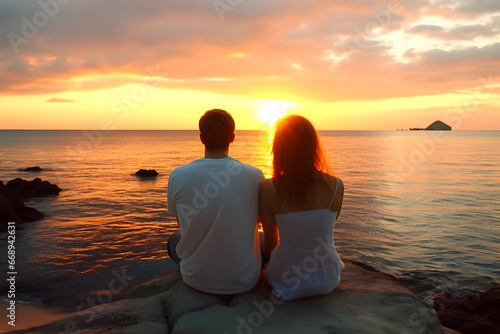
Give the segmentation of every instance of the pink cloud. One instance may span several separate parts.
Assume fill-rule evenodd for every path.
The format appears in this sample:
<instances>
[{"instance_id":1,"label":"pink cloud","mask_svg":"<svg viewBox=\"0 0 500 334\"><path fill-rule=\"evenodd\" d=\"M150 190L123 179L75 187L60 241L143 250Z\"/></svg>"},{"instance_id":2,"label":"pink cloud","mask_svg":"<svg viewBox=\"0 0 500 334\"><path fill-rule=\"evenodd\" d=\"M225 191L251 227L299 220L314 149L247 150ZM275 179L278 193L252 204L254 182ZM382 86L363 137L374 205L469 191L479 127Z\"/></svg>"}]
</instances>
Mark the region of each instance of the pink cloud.
<instances>
[{"instance_id":1,"label":"pink cloud","mask_svg":"<svg viewBox=\"0 0 500 334\"><path fill-rule=\"evenodd\" d=\"M70 99L63 99L55 97L46 100L47 103L63 103L72 102L76 102L76 100Z\"/></svg>"}]
</instances>

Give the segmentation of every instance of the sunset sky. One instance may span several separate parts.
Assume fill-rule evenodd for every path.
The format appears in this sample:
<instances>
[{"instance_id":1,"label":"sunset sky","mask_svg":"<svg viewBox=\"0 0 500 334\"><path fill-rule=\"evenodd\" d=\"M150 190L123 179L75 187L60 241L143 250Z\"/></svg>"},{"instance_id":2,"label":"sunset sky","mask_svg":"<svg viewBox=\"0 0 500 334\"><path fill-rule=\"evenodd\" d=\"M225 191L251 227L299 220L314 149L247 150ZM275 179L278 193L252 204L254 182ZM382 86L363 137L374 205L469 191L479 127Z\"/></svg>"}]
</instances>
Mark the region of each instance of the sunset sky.
<instances>
[{"instance_id":1,"label":"sunset sky","mask_svg":"<svg viewBox=\"0 0 500 334\"><path fill-rule=\"evenodd\" d=\"M261 0L137 1L111 0L8 0L0 2L0 129L195 129L200 116L206 109L224 108L233 114L238 129L260 129L284 114L301 114L311 119L318 129L345 130L391 130L413 127L425 127L439 118L457 130L500 130L500 0L394 0L384 1L362 0L347 1Z\"/></svg>"}]
</instances>

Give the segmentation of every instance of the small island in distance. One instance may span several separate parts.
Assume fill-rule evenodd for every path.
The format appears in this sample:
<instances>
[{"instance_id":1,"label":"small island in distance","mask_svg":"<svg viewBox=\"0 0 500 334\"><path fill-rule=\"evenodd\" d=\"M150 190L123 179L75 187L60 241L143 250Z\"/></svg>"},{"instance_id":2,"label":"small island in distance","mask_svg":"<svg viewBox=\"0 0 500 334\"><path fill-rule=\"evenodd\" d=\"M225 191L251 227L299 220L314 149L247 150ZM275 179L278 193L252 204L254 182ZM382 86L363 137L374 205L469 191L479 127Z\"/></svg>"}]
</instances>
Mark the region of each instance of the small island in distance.
<instances>
[{"instance_id":1,"label":"small island in distance","mask_svg":"<svg viewBox=\"0 0 500 334\"><path fill-rule=\"evenodd\" d=\"M450 131L452 130L451 126L450 126L443 122L439 120L437 120L431 124L426 128L412 128L408 129L411 131L430 130L435 130ZM396 129L399 131L403 131L405 129Z\"/></svg>"}]
</instances>

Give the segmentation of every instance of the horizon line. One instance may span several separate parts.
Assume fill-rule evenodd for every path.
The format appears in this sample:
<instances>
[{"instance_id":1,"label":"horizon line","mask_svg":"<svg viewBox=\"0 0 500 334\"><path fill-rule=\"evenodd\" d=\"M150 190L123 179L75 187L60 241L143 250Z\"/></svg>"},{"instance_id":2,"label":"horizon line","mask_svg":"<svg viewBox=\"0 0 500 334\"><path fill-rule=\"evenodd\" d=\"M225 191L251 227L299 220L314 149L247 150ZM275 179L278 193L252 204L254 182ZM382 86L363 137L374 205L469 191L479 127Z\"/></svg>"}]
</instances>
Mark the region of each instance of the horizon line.
<instances>
[{"instance_id":1,"label":"horizon line","mask_svg":"<svg viewBox=\"0 0 500 334\"><path fill-rule=\"evenodd\" d=\"M123 131L199 131L199 129L112 129L108 130L96 129L91 129L82 128L78 129L0 129L0 131L100 131L104 132ZM440 131L438 130L427 130L423 129L419 130L401 129L362 129L315 129L319 132L324 131L385 131L404 132L409 131L415 132L422 131ZM448 131L500 131L500 129L487 129L473 130L461 129L455 130L445 130ZM237 129L234 131L266 131L270 129Z\"/></svg>"}]
</instances>

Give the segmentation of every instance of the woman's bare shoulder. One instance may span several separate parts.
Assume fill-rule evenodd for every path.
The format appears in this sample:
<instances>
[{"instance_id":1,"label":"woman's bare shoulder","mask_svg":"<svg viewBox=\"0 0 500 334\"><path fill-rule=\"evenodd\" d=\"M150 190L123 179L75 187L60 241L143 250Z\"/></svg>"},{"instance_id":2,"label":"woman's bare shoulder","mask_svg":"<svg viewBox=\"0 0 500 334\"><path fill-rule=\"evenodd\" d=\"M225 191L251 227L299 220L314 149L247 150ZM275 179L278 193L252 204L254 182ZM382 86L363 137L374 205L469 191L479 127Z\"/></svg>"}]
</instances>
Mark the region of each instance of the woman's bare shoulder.
<instances>
[{"instance_id":1,"label":"woman's bare shoulder","mask_svg":"<svg viewBox=\"0 0 500 334\"><path fill-rule=\"evenodd\" d=\"M337 182L339 183L339 186L343 185L343 184L342 180L338 177L330 174L324 173L322 173L323 179L331 186L336 186Z\"/></svg>"}]
</instances>

